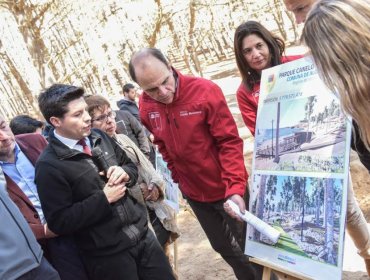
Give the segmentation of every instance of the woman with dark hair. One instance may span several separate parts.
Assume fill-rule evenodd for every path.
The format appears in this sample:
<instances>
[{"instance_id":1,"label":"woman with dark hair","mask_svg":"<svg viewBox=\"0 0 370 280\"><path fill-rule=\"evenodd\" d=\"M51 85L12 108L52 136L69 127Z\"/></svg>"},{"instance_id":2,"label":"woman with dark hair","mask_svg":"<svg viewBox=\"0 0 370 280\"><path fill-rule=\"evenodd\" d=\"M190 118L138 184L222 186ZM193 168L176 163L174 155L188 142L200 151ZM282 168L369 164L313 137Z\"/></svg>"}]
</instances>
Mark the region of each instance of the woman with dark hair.
<instances>
[{"instance_id":1,"label":"woman with dark hair","mask_svg":"<svg viewBox=\"0 0 370 280\"><path fill-rule=\"evenodd\" d=\"M234 51L238 68L242 77L242 81L237 91L237 97L238 103L244 122L252 134L255 135L256 116L257 112L260 87L260 80L262 70L290 61L303 57L301 56L283 56L285 45L282 39L276 37L261 24L254 21L247 21L236 28L234 39Z\"/></svg>"}]
</instances>

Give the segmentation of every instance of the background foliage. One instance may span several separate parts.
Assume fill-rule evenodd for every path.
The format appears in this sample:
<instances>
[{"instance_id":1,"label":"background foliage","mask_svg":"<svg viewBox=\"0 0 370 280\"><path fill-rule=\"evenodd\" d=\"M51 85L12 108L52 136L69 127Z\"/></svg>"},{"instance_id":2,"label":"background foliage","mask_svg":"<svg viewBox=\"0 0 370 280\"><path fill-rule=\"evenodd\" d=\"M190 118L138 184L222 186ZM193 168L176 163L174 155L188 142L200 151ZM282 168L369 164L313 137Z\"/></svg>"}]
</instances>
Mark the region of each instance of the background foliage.
<instances>
[{"instance_id":1,"label":"background foliage","mask_svg":"<svg viewBox=\"0 0 370 280\"><path fill-rule=\"evenodd\" d=\"M123 84L130 81L127 68L132 53L142 47L154 46L162 49L176 68L193 75L203 76L204 68L211 64L224 60L234 59L233 50L233 35L236 27L244 21L252 19L257 20L289 42L297 41L297 33L293 17L285 11L281 0L260 0L248 1L226 0L187 0L183 1L165 0L122 1L110 0L104 1L94 0L0 0L0 112L8 119L23 112L40 118L37 102L37 96L42 89L54 83L67 83L83 86L89 94L101 94L108 97L119 94Z\"/></svg>"}]
</instances>

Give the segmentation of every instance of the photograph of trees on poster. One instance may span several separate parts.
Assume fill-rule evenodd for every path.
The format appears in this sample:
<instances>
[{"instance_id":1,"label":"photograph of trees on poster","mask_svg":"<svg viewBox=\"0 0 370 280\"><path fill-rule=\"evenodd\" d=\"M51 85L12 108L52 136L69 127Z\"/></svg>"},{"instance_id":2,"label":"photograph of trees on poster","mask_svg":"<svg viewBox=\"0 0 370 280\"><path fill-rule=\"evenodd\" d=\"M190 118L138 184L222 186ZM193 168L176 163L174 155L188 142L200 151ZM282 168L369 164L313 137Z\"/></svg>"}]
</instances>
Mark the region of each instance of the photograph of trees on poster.
<instances>
[{"instance_id":1,"label":"photograph of trees on poster","mask_svg":"<svg viewBox=\"0 0 370 280\"><path fill-rule=\"evenodd\" d=\"M287 176L266 175L255 175L253 184L254 186L251 196L250 211L258 217L281 232L281 236L278 242L274 247L294 254L328 264L337 265L338 261L338 252L340 237L340 228L342 200L343 180L332 178L318 178ZM248 239L264 244L269 245L270 241L252 227L248 227Z\"/></svg>"},{"instance_id":2,"label":"photograph of trees on poster","mask_svg":"<svg viewBox=\"0 0 370 280\"><path fill-rule=\"evenodd\" d=\"M326 172L339 173L343 172L345 163L346 124L337 99L329 94L321 96L311 96L303 98L291 99L275 102L265 103L259 109L259 116L257 120L255 143L256 147L255 156L255 170L262 170L291 171L315 172Z\"/></svg>"}]
</instances>

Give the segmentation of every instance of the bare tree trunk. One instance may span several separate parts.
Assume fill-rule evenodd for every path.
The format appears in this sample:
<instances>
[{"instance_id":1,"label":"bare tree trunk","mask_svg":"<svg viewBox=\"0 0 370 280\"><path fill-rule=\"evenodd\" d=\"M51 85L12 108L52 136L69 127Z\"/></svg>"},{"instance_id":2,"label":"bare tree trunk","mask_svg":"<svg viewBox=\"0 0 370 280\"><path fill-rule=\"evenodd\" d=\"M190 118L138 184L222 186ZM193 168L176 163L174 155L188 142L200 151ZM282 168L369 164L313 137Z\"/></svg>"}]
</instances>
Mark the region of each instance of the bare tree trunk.
<instances>
[{"instance_id":1,"label":"bare tree trunk","mask_svg":"<svg viewBox=\"0 0 370 280\"><path fill-rule=\"evenodd\" d=\"M154 0L154 1L157 5L158 9L156 22L155 22L153 31L152 31L150 36L146 38L146 40L148 44L149 47L154 47L156 44L157 40L157 36L160 31L162 23L163 15L163 11L162 7L161 0Z\"/></svg>"},{"instance_id":2,"label":"bare tree trunk","mask_svg":"<svg viewBox=\"0 0 370 280\"><path fill-rule=\"evenodd\" d=\"M276 129L276 136L275 153L275 157L273 161L276 163L279 163L280 159L279 152L279 137L280 119L280 102L278 102L277 107L277 112Z\"/></svg>"},{"instance_id":3,"label":"bare tree trunk","mask_svg":"<svg viewBox=\"0 0 370 280\"><path fill-rule=\"evenodd\" d=\"M26 82L23 78L21 74L10 58L6 53L5 53L0 54L0 55L6 64L7 64L8 68L17 82L20 88L27 100L29 105L30 106L32 111L29 113L33 114L37 114L41 116L38 109L38 104L37 106L36 101L33 96L31 91L28 86Z\"/></svg>"},{"instance_id":4,"label":"bare tree trunk","mask_svg":"<svg viewBox=\"0 0 370 280\"><path fill-rule=\"evenodd\" d=\"M294 34L294 42L296 42L299 36L298 33L296 23L294 16L290 12L286 11L285 12L288 17L292 27Z\"/></svg>"},{"instance_id":5,"label":"bare tree trunk","mask_svg":"<svg viewBox=\"0 0 370 280\"><path fill-rule=\"evenodd\" d=\"M33 61L34 66L38 69L40 77L40 83L42 87L46 86L47 79L51 71L52 75L51 79L57 80L59 76L56 68L50 59L51 56L41 35L44 18L46 13L49 12L54 4L55 0L52 0L44 4L36 5L26 0L21 0L17 1L9 1L8 10L13 14L15 19L18 24L19 30L22 35Z\"/></svg>"},{"instance_id":6,"label":"bare tree trunk","mask_svg":"<svg viewBox=\"0 0 370 280\"><path fill-rule=\"evenodd\" d=\"M261 175L261 177L258 194L257 200L256 215L258 218L263 219L264 210L265 202L265 195L266 185L267 175ZM254 233L254 240L259 241L260 239L260 234L259 232L255 230Z\"/></svg>"},{"instance_id":7,"label":"bare tree trunk","mask_svg":"<svg viewBox=\"0 0 370 280\"><path fill-rule=\"evenodd\" d=\"M315 225L318 226L320 225L320 206L321 208L320 199L320 182L318 182L318 184L316 188L316 192L315 199L316 203L315 220Z\"/></svg>"},{"instance_id":8,"label":"bare tree trunk","mask_svg":"<svg viewBox=\"0 0 370 280\"><path fill-rule=\"evenodd\" d=\"M327 262L331 264L335 264L334 253L334 194L333 179L327 179L326 184L327 194L325 204L326 211L327 217L325 232L325 244L326 258Z\"/></svg>"},{"instance_id":9,"label":"bare tree trunk","mask_svg":"<svg viewBox=\"0 0 370 280\"><path fill-rule=\"evenodd\" d=\"M196 11L196 6L195 1L191 0L189 4L189 26L188 37L190 38L191 42L185 47L184 51L187 61L185 62L189 69L192 74L196 76L200 76L203 77L203 73L201 67L197 54L196 50L199 43L197 40L198 39L195 33Z\"/></svg>"},{"instance_id":10,"label":"bare tree trunk","mask_svg":"<svg viewBox=\"0 0 370 280\"><path fill-rule=\"evenodd\" d=\"M301 203L302 207L302 213L301 230L301 240L303 243L303 236L304 224L305 208L305 202L306 186L306 178L304 178L299 180L303 184L302 188L303 187Z\"/></svg>"},{"instance_id":11,"label":"bare tree trunk","mask_svg":"<svg viewBox=\"0 0 370 280\"><path fill-rule=\"evenodd\" d=\"M280 33L285 41L287 40L287 33L286 33L283 19L283 15L282 6L280 0L274 0L274 5L272 8L270 5L271 12L272 10L272 15L278 27Z\"/></svg>"}]
</instances>

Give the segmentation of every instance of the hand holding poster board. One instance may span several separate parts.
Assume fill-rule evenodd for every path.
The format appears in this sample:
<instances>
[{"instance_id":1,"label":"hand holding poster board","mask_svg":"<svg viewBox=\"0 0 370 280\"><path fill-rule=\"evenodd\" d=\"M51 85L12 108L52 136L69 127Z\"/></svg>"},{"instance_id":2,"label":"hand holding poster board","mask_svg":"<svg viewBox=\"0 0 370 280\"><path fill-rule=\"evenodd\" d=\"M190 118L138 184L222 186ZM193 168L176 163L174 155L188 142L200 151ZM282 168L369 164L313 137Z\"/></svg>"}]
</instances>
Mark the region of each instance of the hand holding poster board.
<instances>
[{"instance_id":1,"label":"hand holding poster board","mask_svg":"<svg viewBox=\"0 0 370 280\"><path fill-rule=\"evenodd\" d=\"M316 279L340 279L342 269L346 205L349 165L349 151L351 127L349 121L342 113L337 97L328 90L318 76L315 65L309 56L296 61L280 65L263 71L262 75L256 129L252 171L253 175L250 208L252 213L282 233L277 245L270 245L259 232L248 226L246 249L246 254L278 266L282 266L294 272Z\"/></svg>"}]
</instances>

